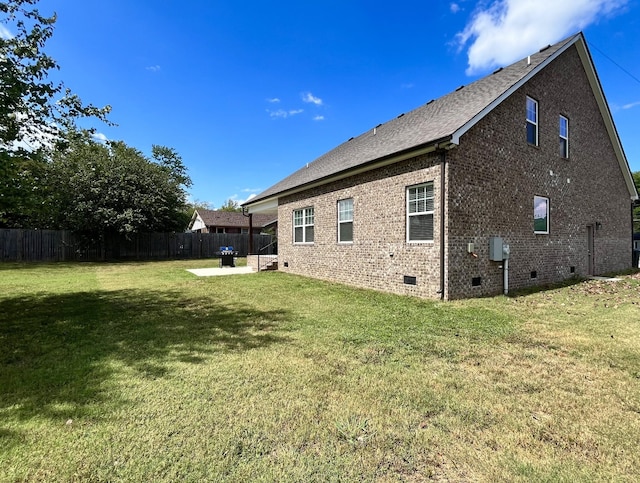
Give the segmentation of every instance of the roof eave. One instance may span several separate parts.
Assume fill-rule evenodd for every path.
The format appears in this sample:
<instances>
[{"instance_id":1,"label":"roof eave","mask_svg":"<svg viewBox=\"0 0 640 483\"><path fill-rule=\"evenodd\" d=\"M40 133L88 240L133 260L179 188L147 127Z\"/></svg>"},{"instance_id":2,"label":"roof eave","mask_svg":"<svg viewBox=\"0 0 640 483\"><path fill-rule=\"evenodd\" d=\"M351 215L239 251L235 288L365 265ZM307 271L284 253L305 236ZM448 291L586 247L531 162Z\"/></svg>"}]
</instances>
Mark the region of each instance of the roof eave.
<instances>
[{"instance_id":1,"label":"roof eave","mask_svg":"<svg viewBox=\"0 0 640 483\"><path fill-rule=\"evenodd\" d=\"M454 147L450 135L442 138L425 143L361 164L356 167L341 171L328 176L275 193L266 198L255 201L251 200L246 202L242 205L248 207L251 212L258 212L253 210L260 205L266 206L270 203L277 202L279 198L290 195L359 174L363 173L399 162L410 158L436 151L438 149Z\"/></svg>"},{"instance_id":2,"label":"roof eave","mask_svg":"<svg viewBox=\"0 0 640 483\"><path fill-rule=\"evenodd\" d=\"M583 64L588 79L594 93L595 98L602 116L621 170L630 195L630 200L638 200L638 195L628 161L625 153L607 101L590 53L586 44L586 42L581 33L580 37L583 41L576 45L578 52Z\"/></svg>"}]
</instances>

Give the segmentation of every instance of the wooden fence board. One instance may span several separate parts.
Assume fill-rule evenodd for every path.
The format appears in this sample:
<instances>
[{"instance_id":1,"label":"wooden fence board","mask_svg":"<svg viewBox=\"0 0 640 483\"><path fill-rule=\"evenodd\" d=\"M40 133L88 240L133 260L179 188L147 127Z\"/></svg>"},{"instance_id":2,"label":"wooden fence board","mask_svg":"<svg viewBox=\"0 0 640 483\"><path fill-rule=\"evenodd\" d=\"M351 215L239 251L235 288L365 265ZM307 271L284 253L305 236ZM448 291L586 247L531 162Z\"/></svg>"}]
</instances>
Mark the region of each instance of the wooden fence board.
<instances>
[{"instance_id":1,"label":"wooden fence board","mask_svg":"<svg viewBox=\"0 0 640 483\"><path fill-rule=\"evenodd\" d=\"M147 233L135 234L129 238L121 237L111 237L88 246L71 231L7 229L0 229L0 261L8 262L65 261L142 260L191 259L214 258L221 247L233 247L240 257L248 254L249 243L248 234L180 233ZM262 247L269 245L274 238L269 235L253 235L253 245L256 252ZM273 253L273 249L269 249L265 254Z\"/></svg>"}]
</instances>

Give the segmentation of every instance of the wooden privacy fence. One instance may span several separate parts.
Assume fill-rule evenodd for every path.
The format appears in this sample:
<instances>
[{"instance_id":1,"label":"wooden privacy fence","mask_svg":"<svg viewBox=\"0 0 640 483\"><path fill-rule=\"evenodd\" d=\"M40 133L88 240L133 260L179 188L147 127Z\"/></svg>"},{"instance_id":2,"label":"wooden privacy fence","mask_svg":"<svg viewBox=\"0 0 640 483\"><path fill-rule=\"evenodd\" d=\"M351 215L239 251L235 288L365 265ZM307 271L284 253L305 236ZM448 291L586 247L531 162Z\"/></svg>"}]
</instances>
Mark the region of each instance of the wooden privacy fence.
<instances>
[{"instance_id":1,"label":"wooden privacy fence","mask_svg":"<svg viewBox=\"0 0 640 483\"><path fill-rule=\"evenodd\" d=\"M157 260L214 258L222 246L232 246L239 256L247 256L249 248L249 234L179 233L142 233L131 235L129 239L122 236L108 237L101 241L88 244L71 231L43 230L0 229L0 261L6 262L17 261L96 261L119 260ZM269 245L274 238L270 235L253 235L253 249L256 253L262 247ZM269 252L276 252L270 247Z\"/></svg>"}]
</instances>

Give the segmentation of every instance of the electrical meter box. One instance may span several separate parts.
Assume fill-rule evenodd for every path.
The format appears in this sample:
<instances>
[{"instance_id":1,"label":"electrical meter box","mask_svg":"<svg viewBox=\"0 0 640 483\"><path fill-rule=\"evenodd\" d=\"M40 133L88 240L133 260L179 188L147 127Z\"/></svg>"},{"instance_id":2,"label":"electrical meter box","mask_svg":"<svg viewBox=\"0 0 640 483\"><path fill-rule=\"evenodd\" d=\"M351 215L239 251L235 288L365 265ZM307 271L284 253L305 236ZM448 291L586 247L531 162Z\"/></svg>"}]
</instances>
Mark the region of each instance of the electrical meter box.
<instances>
[{"instance_id":1,"label":"electrical meter box","mask_svg":"<svg viewBox=\"0 0 640 483\"><path fill-rule=\"evenodd\" d=\"M501 237L489 237L489 259L492 261L501 261L504 259L503 246L503 241Z\"/></svg>"}]
</instances>

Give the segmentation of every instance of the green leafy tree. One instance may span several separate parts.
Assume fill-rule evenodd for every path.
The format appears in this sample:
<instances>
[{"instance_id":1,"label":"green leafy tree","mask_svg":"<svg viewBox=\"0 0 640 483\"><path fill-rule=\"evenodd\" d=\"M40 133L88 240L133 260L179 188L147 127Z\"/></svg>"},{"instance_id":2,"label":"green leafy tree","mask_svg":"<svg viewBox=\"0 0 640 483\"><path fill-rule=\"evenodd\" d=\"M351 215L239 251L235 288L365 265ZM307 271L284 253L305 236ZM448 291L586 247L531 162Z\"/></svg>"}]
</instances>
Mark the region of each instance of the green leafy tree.
<instances>
[{"instance_id":1,"label":"green leafy tree","mask_svg":"<svg viewBox=\"0 0 640 483\"><path fill-rule=\"evenodd\" d=\"M224 202L220 209L217 211L234 212L240 212L243 210L242 209L238 202L234 200L230 199L228 199L228 200Z\"/></svg>"},{"instance_id":2,"label":"green leafy tree","mask_svg":"<svg viewBox=\"0 0 640 483\"><path fill-rule=\"evenodd\" d=\"M53 33L56 16L43 16L34 6L38 0L0 1L0 63L0 226L30 226L34 211L41 205L41 177L46 159L45 152L58 137L61 132L74 127L77 119L83 117L95 117L108 123L106 117L110 110L109 106L98 108L92 105L84 105L81 100L61 83L50 81L50 72L60 69L55 60L43 51L46 43Z\"/></svg>"},{"instance_id":3,"label":"green leafy tree","mask_svg":"<svg viewBox=\"0 0 640 483\"><path fill-rule=\"evenodd\" d=\"M195 211L200 209L209 210L214 210L213 205L209 202L196 199L191 202L188 202L185 208L185 218L190 222L191 219Z\"/></svg>"},{"instance_id":4,"label":"green leafy tree","mask_svg":"<svg viewBox=\"0 0 640 483\"><path fill-rule=\"evenodd\" d=\"M115 234L127 235L138 232L171 231L183 231L189 221L185 215L186 199L186 188L192 184L179 155L173 149L162 146L153 146L151 159L120 141L101 144L95 141L86 133L74 133L66 146L56 149L47 170L47 194L42 213L41 225L61 229L71 229L93 239Z\"/></svg>"}]
</instances>

